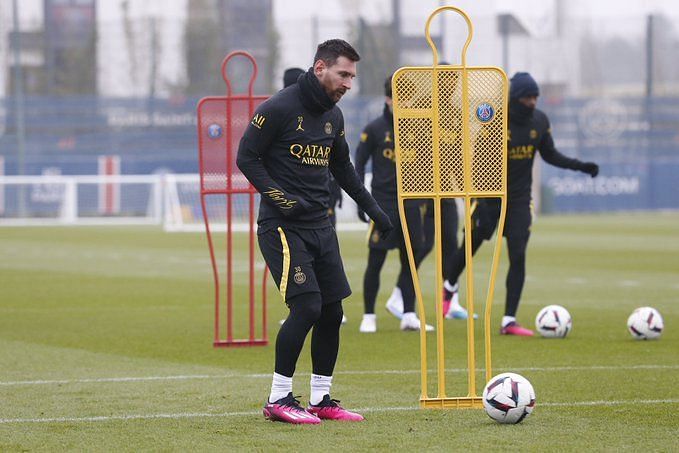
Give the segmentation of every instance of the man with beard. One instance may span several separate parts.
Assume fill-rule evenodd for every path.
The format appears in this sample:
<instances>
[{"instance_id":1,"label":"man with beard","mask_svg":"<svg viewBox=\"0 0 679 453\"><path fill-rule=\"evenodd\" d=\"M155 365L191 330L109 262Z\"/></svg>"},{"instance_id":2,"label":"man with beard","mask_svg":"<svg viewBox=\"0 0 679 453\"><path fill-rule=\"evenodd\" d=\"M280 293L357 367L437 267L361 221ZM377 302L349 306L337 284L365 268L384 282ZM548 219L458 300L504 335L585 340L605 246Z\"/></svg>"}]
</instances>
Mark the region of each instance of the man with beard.
<instances>
[{"instance_id":1,"label":"man with beard","mask_svg":"<svg viewBox=\"0 0 679 453\"><path fill-rule=\"evenodd\" d=\"M350 160L341 110L335 105L351 87L360 57L350 44L342 40L335 39L319 44L313 66L292 85L280 91L259 106L240 142L236 164L261 195L258 223L258 240L260 249L283 298L290 311L277 336L275 350L275 367L270 394L263 411L267 419L299 424L318 424L323 419L362 421L362 416L344 409L330 395L332 377L339 349L339 332L343 313L342 302L351 292L343 267L336 234L328 218L330 172L339 184L374 221L378 230L385 234L393 229L390 220L362 184ZM312 329L311 352L312 364L310 404L305 410L292 394L292 377L306 337Z\"/></svg>"},{"instance_id":2,"label":"man with beard","mask_svg":"<svg viewBox=\"0 0 679 453\"><path fill-rule=\"evenodd\" d=\"M504 232L508 249L509 267L506 279L506 303L500 333L504 335L533 336L533 332L516 323L516 315L525 279L526 253L532 219L531 193L532 179L532 169L536 151L540 153L543 160L556 167L580 171L596 177L599 171L598 165L592 162L583 162L577 159L564 156L554 146L549 120L545 113L536 108L540 88L530 74L523 72L514 74L510 82L508 162L508 182L507 211ZM472 242L472 253L476 252L483 242L491 238L497 226L500 214L500 200L496 198L476 200L473 215L471 238ZM447 273L444 288L444 297L452 297L457 290L457 281L465 266L465 248L464 241L457 251L451 269Z\"/></svg>"},{"instance_id":3,"label":"man with beard","mask_svg":"<svg viewBox=\"0 0 679 453\"><path fill-rule=\"evenodd\" d=\"M336 227L336 212L335 210L336 206L342 207L342 192L340 187L331 173L329 183L329 190L330 196L329 200L328 217L333 227ZM285 88L296 83L300 76L304 74L304 70L298 67L290 67L284 71L283 80L284 89ZM343 325L348 322L346 315L343 315L342 320ZM278 323L282 325L285 320L283 319Z\"/></svg>"},{"instance_id":4,"label":"man with beard","mask_svg":"<svg viewBox=\"0 0 679 453\"><path fill-rule=\"evenodd\" d=\"M336 224L336 206L342 207L342 191L336 180L331 175L329 183L330 194L328 214L331 223L335 228ZM283 78L284 88L285 88L297 82L299 76L305 73L303 69L296 67L292 67L285 70ZM346 323L346 317L344 317L342 323Z\"/></svg>"}]
</instances>

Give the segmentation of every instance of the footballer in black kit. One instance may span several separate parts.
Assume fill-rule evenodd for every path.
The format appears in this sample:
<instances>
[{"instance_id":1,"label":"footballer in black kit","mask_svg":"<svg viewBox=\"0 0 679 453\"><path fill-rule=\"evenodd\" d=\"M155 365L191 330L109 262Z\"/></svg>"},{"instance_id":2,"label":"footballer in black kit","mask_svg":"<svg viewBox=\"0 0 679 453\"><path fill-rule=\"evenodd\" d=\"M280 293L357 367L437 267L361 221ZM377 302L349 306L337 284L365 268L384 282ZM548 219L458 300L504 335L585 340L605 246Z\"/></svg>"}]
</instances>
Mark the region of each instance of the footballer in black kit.
<instances>
[{"instance_id":1,"label":"footballer in black kit","mask_svg":"<svg viewBox=\"0 0 679 453\"><path fill-rule=\"evenodd\" d=\"M544 161L556 167L584 172L595 178L599 171L598 165L592 162L585 162L562 155L555 147L551 132L551 127L547 115L536 107L540 89L530 74L523 72L514 74L510 82L508 156L508 183L507 210L503 234L507 240L509 267L506 282L506 297L505 312L502 322L501 333L511 335L532 336L534 332L519 325L515 319L525 279L526 253L532 219L531 193L532 181L532 169L536 153L539 152ZM484 240L491 238L497 226L501 208L499 199L478 199L473 213L472 232L472 252L476 252ZM464 242L458 249L450 272L446 275L447 283L456 283L465 266Z\"/></svg>"},{"instance_id":2,"label":"footballer in black kit","mask_svg":"<svg viewBox=\"0 0 679 453\"><path fill-rule=\"evenodd\" d=\"M420 322L415 313L415 294L399 212L398 203L392 99L391 76L385 82L385 102L382 114L367 125L362 132L356 155L356 169L360 179L364 180L366 163L372 160L372 170L371 193L380 206L389 216L397 231L385 238L371 223L368 233L369 256L364 276L364 316L358 331L365 333L376 332L375 302L380 284L380 273L389 250L399 248L400 270L397 286L402 290L403 306L401 324L401 330L419 330ZM420 200L406 200L404 207L414 256L419 258L424 242L424 237L422 217L424 202ZM367 222L364 211L359 206L358 215L362 221Z\"/></svg>"},{"instance_id":3,"label":"footballer in black kit","mask_svg":"<svg viewBox=\"0 0 679 453\"><path fill-rule=\"evenodd\" d=\"M342 191L331 173L329 184L330 195L328 213L329 218L332 225L336 227L336 206L342 207ZM306 72L302 68L292 67L285 70L283 78L284 89L291 85L297 83L298 77ZM346 317L343 318L343 323L346 322Z\"/></svg>"},{"instance_id":4,"label":"footballer in black kit","mask_svg":"<svg viewBox=\"0 0 679 453\"><path fill-rule=\"evenodd\" d=\"M319 45L311 68L297 79L297 83L280 91L259 106L240 142L236 164L261 195L258 223L258 240L261 251L282 296L290 311L276 338L275 367L270 396L264 408L265 418L292 423L317 423L324 418L341 418L345 420L363 420L361 415L342 409L329 395L332 377L339 348L339 331L343 313L342 302L351 292L342 264L336 233L328 217L330 194L329 181L331 172L337 182L373 220L381 234L387 234L394 226L360 181L350 160L342 112L335 104L351 86L356 73L356 63L360 58L354 49L343 40L329 40ZM292 377L306 336L312 330L311 348L312 365L310 405L305 410L292 395Z\"/></svg>"}]
</instances>

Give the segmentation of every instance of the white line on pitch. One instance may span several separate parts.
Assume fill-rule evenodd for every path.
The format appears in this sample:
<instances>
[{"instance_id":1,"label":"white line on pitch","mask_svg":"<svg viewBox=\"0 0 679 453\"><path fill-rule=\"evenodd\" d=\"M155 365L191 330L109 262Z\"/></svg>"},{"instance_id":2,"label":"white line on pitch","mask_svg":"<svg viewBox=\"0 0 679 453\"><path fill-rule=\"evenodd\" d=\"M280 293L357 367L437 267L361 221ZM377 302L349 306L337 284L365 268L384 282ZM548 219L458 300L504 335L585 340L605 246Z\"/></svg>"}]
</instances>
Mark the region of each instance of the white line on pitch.
<instances>
[{"instance_id":1,"label":"white line on pitch","mask_svg":"<svg viewBox=\"0 0 679 453\"><path fill-rule=\"evenodd\" d=\"M618 282L619 286L628 287L636 287L640 286L640 282L635 280L622 280Z\"/></svg>"},{"instance_id":2,"label":"white line on pitch","mask_svg":"<svg viewBox=\"0 0 679 453\"><path fill-rule=\"evenodd\" d=\"M133 382L168 380L181 380L210 379L225 378L240 377L240 375L231 375L225 374L223 375L183 375L161 376L135 377L90 378L66 380L37 380L15 381L0 381L0 386L36 385L56 385L82 383Z\"/></svg>"},{"instance_id":3,"label":"white line on pitch","mask_svg":"<svg viewBox=\"0 0 679 453\"><path fill-rule=\"evenodd\" d=\"M208 413L186 413L164 414L135 414L111 416L69 417L41 418L14 418L0 419L0 424L43 423L105 422L110 421L144 420L163 419L207 418L224 417L235 417L256 416L260 415L261 411L244 411L240 412ZM679 404L679 399L663 399L661 400L629 400L554 402L537 403L537 407L542 407L601 406L636 405L667 404ZM404 406L402 407L377 407L357 408L357 412L390 412L419 410L418 406Z\"/></svg>"},{"instance_id":4,"label":"white line on pitch","mask_svg":"<svg viewBox=\"0 0 679 453\"><path fill-rule=\"evenodd\" d=\"M0 386L58 385L88 383L117 383L134 382L155 381L215 379L238 378L248 378L252 379L263 378L271 378L272 373L259 373L235 374L223 374L209 375L205 374L133 377L88 378L84 379L40 380L6 381L0 381ZM551 367L521 367L513 368L497 367L497 371L503 370L517 372L522 371L545 372L582 371L631 370L664 369L670 370L679 369L679 365L652 365L606 366L573 366ZM367 375L390 374L419 374L420 370L359 370L337 371L335 375ZM466 373L468 368L449 368L444 371L450 373ZM311 373L297 373L296 376L309 376ZM430 374L437 370L429 369ZM480 367L477 372L484 371Z\"/></svg>"}]
</instances>

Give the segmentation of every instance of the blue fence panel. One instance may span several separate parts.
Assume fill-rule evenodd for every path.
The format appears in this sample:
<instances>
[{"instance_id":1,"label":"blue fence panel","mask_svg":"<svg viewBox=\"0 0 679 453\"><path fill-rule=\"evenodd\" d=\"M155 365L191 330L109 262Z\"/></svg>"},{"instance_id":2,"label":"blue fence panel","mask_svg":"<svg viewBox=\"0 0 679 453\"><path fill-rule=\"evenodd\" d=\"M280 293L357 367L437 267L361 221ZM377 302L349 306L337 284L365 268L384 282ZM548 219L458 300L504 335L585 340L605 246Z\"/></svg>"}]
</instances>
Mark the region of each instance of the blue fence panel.
<instances>
[{"instance_id":1,"label":"blue fence panel","mask_svg":"<svg viewBox=\"0 0 679 453\"><path fill-rule=\"evenodd\" d=\"M545 210L560 212L644 209L679 209L679 98L652 98L580 99L541 99L540 106L550 117L557 148L564 154L600 163L601 175L593 180L583 174L556 169L543 163L541 185L542 205ZM121 172L125 174L147 174L162 171L193 173L198 171L195 109L198 98L147 99L120 99L89 97L27 97L25 105L26 142L24 162L26 174L41 174L46 171L64 174L96 174L98 155L121 155ZM382 113L383 101L381 97L354 97L343 100L340 105L344 112L348 141L353 153L363 126ZM5 174L17 174L17 144L13 99L0 99L0 156L5 157Z\"/></svg>"},{"instance_id":2,"label":"blue fence panel","mask_svg":"<svg viewBox=\"0 0 679 453\"><path fill-rule=\"evenodd\" d=\"M597 162L600 166L600 175L593 179L581 173L561 170L542 163L541 193L543 210L561 212L664 209L679 209L679 127L679 99L665 98L621 98L617 99L567 99L556 102L547 102L543 107L550 117L556 146L563 154Z\"/></svg>"}]
</instances>

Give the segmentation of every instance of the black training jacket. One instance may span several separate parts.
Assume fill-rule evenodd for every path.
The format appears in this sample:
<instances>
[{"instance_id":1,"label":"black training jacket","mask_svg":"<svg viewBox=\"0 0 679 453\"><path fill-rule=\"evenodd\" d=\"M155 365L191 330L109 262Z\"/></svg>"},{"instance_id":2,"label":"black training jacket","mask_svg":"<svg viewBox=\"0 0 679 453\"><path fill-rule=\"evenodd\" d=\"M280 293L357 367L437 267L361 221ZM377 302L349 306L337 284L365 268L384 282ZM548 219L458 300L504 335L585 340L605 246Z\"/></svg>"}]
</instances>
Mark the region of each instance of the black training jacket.
<instances>
[{"instance_id":1,"label":"black training jacket","mask_svg":"<svg viewBox=\"0 0 679 453\"><path fill-rule=\"evenodd\" d=\"M397 185L396 176L393 116L385 103L383 114L368 124L362 132L356 153L355 164L360 181L364 181L365 175L365 168L368 161L372 158L372 172L371 193L381 206L386 209L395 209L397 197Z\"/></svg>"},{"instance_id":2,"label":"black training jacket","mask_svg":"<svg viewBox=\"0 0 679 453\"><path fill-rule=\"evenodd\" d=\"M259 106L240 142L236 164L261 195L258 222L261 228L277 222L304 228L313 228L330 225L327 208L331 207L329 181L331 172L338 184L369 215L379 208L359 179L351 162L348 144L345 139L344 120L341 110L334 104L322 88L311 70L299 78L298 82L280 91Z\"/></svg>"},{"instance_id":3,"label":"black training jacket","mask_svg":"<svg viewBox=\"0 0 679 453\"><path fill-rule=\"evenodd\" d=\"M517 112L510 108L509 122L508 153L508 202L530 202L531 196L532 174L532 168L536 150L539 151L543 159L548 163L557 167L576 170L580 168L582 162L576 159L567 157L562 154L555 148L548 116L540 110L535 109L532 114L525 115L525 111Z\"/></svg>"}]
</instances>

